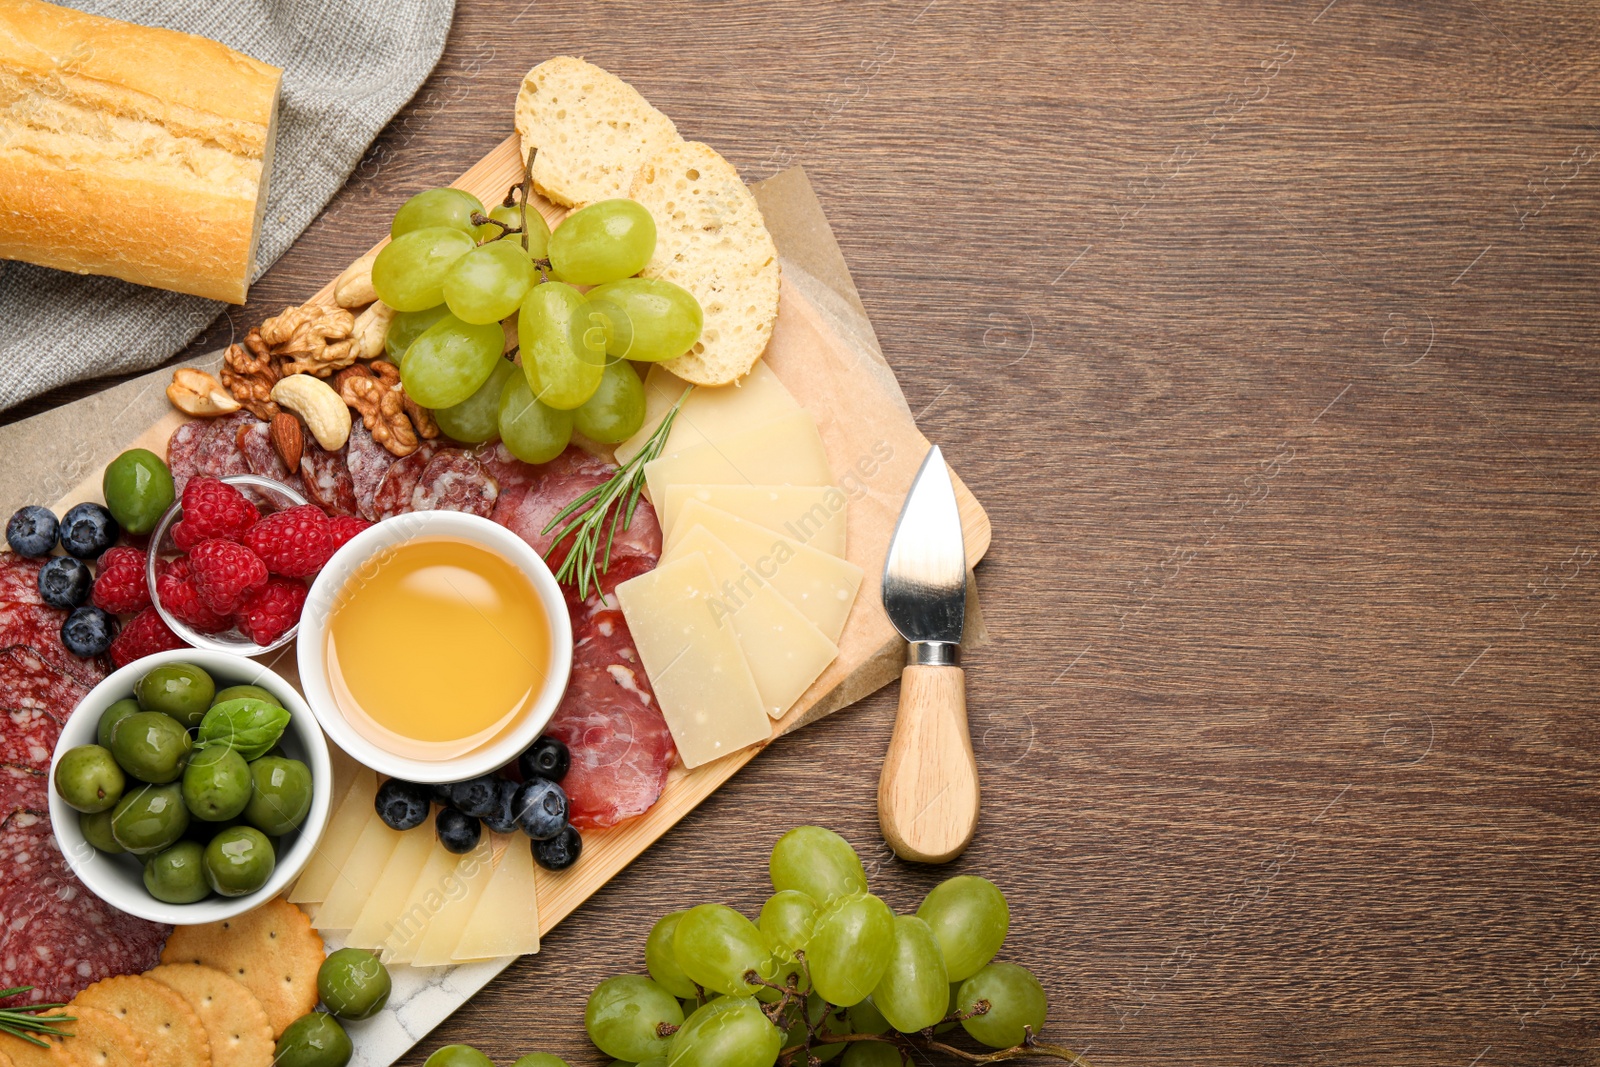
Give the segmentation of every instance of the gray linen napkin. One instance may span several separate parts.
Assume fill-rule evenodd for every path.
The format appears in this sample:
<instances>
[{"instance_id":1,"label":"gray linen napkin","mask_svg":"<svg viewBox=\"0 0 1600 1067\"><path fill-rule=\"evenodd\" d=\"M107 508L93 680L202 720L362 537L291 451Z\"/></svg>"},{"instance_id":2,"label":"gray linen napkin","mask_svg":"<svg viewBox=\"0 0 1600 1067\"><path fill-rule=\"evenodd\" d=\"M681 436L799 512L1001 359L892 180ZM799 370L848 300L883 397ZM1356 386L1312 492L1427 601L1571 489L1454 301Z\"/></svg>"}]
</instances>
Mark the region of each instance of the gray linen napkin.
<instances>
[{"instance_id":1,"label":"gray linen napkin","mask_svg":"<svg viewBox=\"0 0 1600 1067\"><path fill-rule=\"evenodd\" d=\"M355 0L65 0L68 6L100 15L203 35L284 69L277 144L255 276L272 264L294 241L343 184L373 139L422 84L440 57L453 16L454 0L387 0L378 7ZM154 367L198 335L227 305L102 277L81 276L17 262L0 262L0 410L59 385L82 378Z\"/></svg>"}]
</instances>

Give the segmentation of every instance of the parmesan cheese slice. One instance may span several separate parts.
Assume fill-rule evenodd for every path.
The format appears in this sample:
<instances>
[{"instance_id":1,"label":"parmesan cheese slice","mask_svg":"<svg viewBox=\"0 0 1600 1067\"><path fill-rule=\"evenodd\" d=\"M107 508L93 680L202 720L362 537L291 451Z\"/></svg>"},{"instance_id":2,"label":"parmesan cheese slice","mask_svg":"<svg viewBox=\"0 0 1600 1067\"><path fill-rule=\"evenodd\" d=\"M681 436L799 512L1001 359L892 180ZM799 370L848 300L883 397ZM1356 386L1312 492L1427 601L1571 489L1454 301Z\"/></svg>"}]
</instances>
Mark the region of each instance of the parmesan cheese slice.
<instances>
[{"instance_id":1,"label":"parmesan cheese slice","mask_svg":"<svg viewBox=\"0 0 1600 1067\"><path fill-rule=\"evenodd\" d=\"M702 444L755 428L801 409L798 403L764 362L758 360L746 376L733 385L696 387L683 402L661 455L668 456ZM646 417L639 431L615 449L616 462L624 464L641 450L672 406L680 400L691 385L654 363L645 376Z\"/></svg>"},{"instance_id":2,"label":"parmesan cheese slice","mask_svg":"<svg viewBox=\"0 0 1600 1067\"><path fill-rule=\"evenodd\" d=\"M351 782L310 860L288 895L289 902L300 904L319 904L325 900L337 877L340 868L348 858L366 824L374 813L374 804L377 785L375 772L366 768L361 768L353 774Z\"/></svg>"},{"instance_id":3,"label":"parmesan cheese slice","mask_svg":"<svg viewBox=\"0 0 1600 1067\"><path fill-rule=\"evenodd\" d=\"M796 543L769 530L691 498L681 507L672 539L666 543L662 562L676 558L677 542L698 524L733 550L743 563L780 593L831 641L837 641L855 600L863 574L861 567L810 547Z\"/></svg>"},{"instance_id":4,"label":"parmesan cheese slice","mask_svg":"<svg viewBox=\"0 0 1600 1067\"><path fill-rule=\"evenodd\" d=\"M457 962L536 953L539 947L539 923L533 858L529 842L520 836L513 836L506 844L499 860L451 956Z\"/></svg>"},{"instance_id":5,"label":"parmesan cheese slice","mask_svg":"<svg viewBox=\"0 0 1600 1067\"><path fill-rule=\"evenodd\" d=\"M452 964L452 954L492 874L491 834L483 834L477 847L460 857L451 876L452 882L444 903L431 919L411 961L414 966L425 967Z\"/></svg>"},{"instance_id":6,"label":"parmesan cheese slice","mask_svg":"<svg viewBox=\"0 0 1600 1067\"><path fill-rule=\"evenodd\" d=\"M837 486L743 485L705 485L682 484L666 486L663 498L657 500L662 528L669 541L686 500L694 499L839 558L846 558L847 495Z\"/></svg>"},{"instance_id":7,"label":"parmesan cheese slice","mask_svg":"<svg viewBox=\"0 0 1600 1067\"><path fill-rule=\"evenodd\" d=\"M340 864L334 881L316 917L316 928L323 930L349 930L359 917L393 851L399 843L401 833L385 825L369 804L366 823L344 863Z\"/></svg>"},{"instance_id":8,"label":"parmesan cheese slice","mask_svg":"<svg viewBox=\"0 0 1600 1067\"><path fill-rule=\"evenodd\" d=\"M774 718L781 717L838 654L838 647L770 585L762 581L730 548L699 524L677 538L674 555L703 553L720 594L721 612L730 622L768 715Z\"/></svg>"},{"instance_id":9,"label":"parmesan cheese slice","mask_svg":"<svg viewBox=\"0 0 1600 1067\"><path fill-rule=\"evenodd\" d=\"M448 851L435 838L429 855L409 890L406 900L384 945L384 962L396 965L410 963L425 936L433 918L444 906L457 885L455 873L460 857Z\"/></svg>"},{"instance_id":10,"label":"parmesan cheese slice","mask_svg":"<svg viewBox=\"0 0 1600 1067\"><path fill-rule=\"evenodd\" d=\"M346 945L370 950L380 947L389 936L399 918L418 873L425 864L434 844L435 835L431 826L426 824L401 833L399 839L360 914L346 938Z\"/></svg>"},{"instance_id":11,"label":"parmesan cheese slice","mask_svg":"<svg viewBox=\"0 0 1600 1067\"><path fill-rule=\"evenodd\" d=\"M689 769L769 739L771 727L759 693L726 613L719 614L720 596L704 554L690 553L619 585L616 591L631 633L681 757Z\"/></svg>"},{"instance_id":12,"label":"parmesan cheese slice","mask_svg":"<svg viewBox=\"0 0 1600 1067\"><path fill-rule=\"evenodd\" d=\"M700 444L678 453L656 459L645 465L645 475L652 502L664 499L666 486L681 484L728 484L761 485L779 484L825 486L834 484L827 455L813 418L801 409L753 428Z\"/></svg>"}]
</instances>

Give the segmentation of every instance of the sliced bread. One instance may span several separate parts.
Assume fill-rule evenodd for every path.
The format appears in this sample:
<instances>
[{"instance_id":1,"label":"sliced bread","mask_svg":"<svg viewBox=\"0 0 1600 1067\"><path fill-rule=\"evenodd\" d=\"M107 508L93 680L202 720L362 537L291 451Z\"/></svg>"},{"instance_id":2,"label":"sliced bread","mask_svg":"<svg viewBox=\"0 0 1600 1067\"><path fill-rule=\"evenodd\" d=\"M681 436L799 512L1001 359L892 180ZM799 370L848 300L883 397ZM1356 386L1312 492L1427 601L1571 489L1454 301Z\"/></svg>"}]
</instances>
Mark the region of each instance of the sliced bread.
<instances>
[{"instance_id":1,"label":"sliced bread","mask_svg":"<svg viewBox=\"0 0 1600 1067\"><path fill-rule=\"evenodd\" d=\"M657 226L656 251L641 275L667 280L685 288L697 298L705 315L701 338L688 353L663 363L664 368L683 380L702 385L726 385L747 374L768 343L778 311L779 269L775 245L755 200L734 167L706 144L680 141L659 150L638 170L628 195L648 208Z\"/></svg>"},{"instance_id":2,"label":"sliced bread","mask_svg":"<svg viewBox=\"0 0 1600 1067\"><path fill-rule=\"evenodd\" d=\"M629 184L642 164L661 147L682 140L671 120L648 103L635 89L614 75L579 58L558 56L539 64L526 74L516 101L515 118L524 156L537 147L532 173L534 188L553 202L571 207L628 195Z\"/></svg>"}]
</instances>

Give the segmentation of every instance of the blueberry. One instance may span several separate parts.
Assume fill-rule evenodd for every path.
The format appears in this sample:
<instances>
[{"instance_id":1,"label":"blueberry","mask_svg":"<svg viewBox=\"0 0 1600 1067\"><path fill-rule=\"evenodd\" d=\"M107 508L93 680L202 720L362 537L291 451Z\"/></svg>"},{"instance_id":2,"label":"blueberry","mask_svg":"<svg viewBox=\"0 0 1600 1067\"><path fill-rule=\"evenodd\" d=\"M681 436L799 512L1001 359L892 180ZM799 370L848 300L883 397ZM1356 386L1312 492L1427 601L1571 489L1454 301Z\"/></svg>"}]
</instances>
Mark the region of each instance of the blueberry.
<instances>
[{"instance_id":1,"label":"blueberry","mask_svg":"<svg viewBox=\"0 0 1600 1067\"><path fill-rule=\"evenodd\" d=\"M504 834L514 833L518 828L513 801L520 788L519 784L508 779L498 779L498 803L493 813L482 817L485 824L492 832Z\"/></svg>"},{"instance_id":2,"label":"blueberry","mask_svg":"<svg viewBox=\"0 0 1600 1067\"><path fill-rule=\"evenodd\" d=\"M491 773L456 783L450 789L451 804L467 815L480 819L492 815L500 807L500 795L499 778Z\"/></svg>"},{"instance_id":3,"label":"blueberry","mask_svg":"<svg viewBox=\"0 0 1600 1067\"><path fill-rule=\"evenodd\" d=\"M66 513L60 524L60 540L64 549L70 554L81 559L95 559L114 544L120 533L120 528L108 509L102 505L86 502L75 506Z\"/></svg>"},{"instance_id":4,"label":"blueberry","mask_svg":"<svg viewBox=\"0 0 1600 1067\"><path fill-rule=\"evenodd\" d=\"M72 654L83 657L93 657L103 654L110 646L117 632L115 617L97 607L85 606L76 608L63 624L60 635L63 644Z\"/></svg>"},{"instance_id":5,"label":"blueberry","mask_svg":"<svg viewBox=\"0 0 1600 1067\"><path fill-rule=\"evenodd\" d=\"M385 825L397 831L411 830L426 821L431 809L431 791L429 787L391 777L378 789L375 801L375 810Z\"/></svg>"},{"instance_id":6,"label":"blueberry","mask_svg":"<svg viewBox=\"0 0 1600 1067\"><path fill-rule=\"evenodd\" d=\"M51 552L57 542L58 524L56 517L49 509L34 504L20 509L11 516L6 526L6 538L11 549L19 555L27 557L41 557Z\"/></svg>"},{"instance_id":7,"label":"blueberry","mask_svg":"<svg viewBox=\"0 0 1600 1067\"><path fill-rule=\"evenodd\" d=\"M81 560L68 556L51 558L43 565L38 578L39 592L45 603L53 607L69 610L79 607L88 601L93 585L93 579L88 565Z\"/></svg>"},{"instance_id":8,"label":"blueberry","mask_svg":"<svg viewBox=\"0 0 1600 1067\"><path fill-rule=\"evenodd\" d=\"M456 854L464 854L476 847L481 835L481 826L478 819L465 814L456 808L446 807L440 809L435 821L438 840L446 850Z\"/></svg>"},{"instance_id":9,"label":"blueberry","mask_svg":"<svg viewBox=\"0 0 1600 1067\"><path fill-rule=\"evenodd\" d=\"M570 766L570 757L567 745L553 737L545 736L539 738L519 757L519 768L524 779L542 778L556 783L562 781Z\"/></svg>"},{"instance_id":10,"label":"blueberry","mask_svg":"<svg viewBox=\"0 0 1600 1067\"><path fill-rule=\"evenodd\" d=\"M533 840L531 844L534 859L541 866L553 871L564 870L577 862L582 850L582 840L578 831L569 824L556 836L548 840Z\"/></svg>"},{"instance_id":11,"label":"blueberry","mask_svg":"<svg viewBox=\"0 0 1600 1067\"><path fill-rule=\"evenodd\" d=\"M568 797L559 784L534 777L519 787L513 804L517 826L531 838L537 841L551 840L559 836L567 824L569 813Z\"/></svg>"}]
</instances>

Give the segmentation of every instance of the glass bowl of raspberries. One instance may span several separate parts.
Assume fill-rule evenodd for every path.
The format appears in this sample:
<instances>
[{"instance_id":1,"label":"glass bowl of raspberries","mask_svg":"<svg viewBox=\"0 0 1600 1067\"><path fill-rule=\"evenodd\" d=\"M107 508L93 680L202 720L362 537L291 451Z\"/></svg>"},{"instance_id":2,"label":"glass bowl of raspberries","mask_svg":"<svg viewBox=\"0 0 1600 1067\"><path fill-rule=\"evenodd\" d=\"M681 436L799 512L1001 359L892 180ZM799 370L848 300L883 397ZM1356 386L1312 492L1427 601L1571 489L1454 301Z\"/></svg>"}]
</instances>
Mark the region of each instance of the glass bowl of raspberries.
<instances>
[{"instance_id":1,"label":"glass bowl of raspberries","mask_svg":"<svg viewBox=\"0 0 1600 1067\"><path fill-rule=\"evenodd\" d=\"M219 478L193 477L152 531L145 572L154 608L175 634L193 647L248 656L262 655L287 645L295 637L310 583L339 546L372 524L357 517L332 517L281 482L252 474Z\"/></svg>"}]
</instances>

